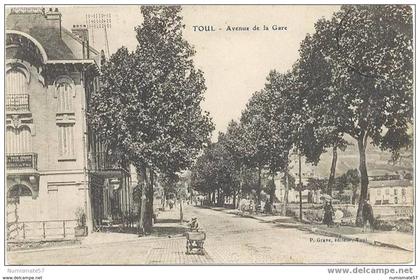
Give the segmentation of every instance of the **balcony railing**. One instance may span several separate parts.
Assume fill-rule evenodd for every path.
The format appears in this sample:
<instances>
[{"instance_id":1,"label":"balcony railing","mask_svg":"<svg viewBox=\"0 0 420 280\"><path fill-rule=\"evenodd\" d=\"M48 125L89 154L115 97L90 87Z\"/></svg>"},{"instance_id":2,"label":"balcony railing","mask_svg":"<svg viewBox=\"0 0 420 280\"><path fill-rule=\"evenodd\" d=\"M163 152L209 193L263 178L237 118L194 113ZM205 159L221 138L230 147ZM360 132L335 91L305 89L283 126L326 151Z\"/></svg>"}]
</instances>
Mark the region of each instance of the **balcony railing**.
<instances>
[{"instance_id":1,"label":"balcony railing","mask_svg":"<svg viewBox=\"0 0 420 280\"><path fill-rule=\"evenodd\" d=\"M6 111L11 111L15 112L28 111L30 110L29 103L29 94L7 94L6 97Z\"/></svg>"},{"instance_id":2,"label":"balcony railing","mask_svg":"<svg viewBox=\"0 0 420 280\"><path fill-rule=\"evenodd\" d=\"M118 170L123 169L121 162L116 155L105 153L107 152L101 152L94 154L93 159L93 164L92 164L94 169L100 171L114 170Z\"/></svg>"},{"instance_id":3,"label":"balcony railing","mask_svg":"<svg viewBox=\"0 0 420 280\"><path fill-rule=\"evenodd\" d=\"M7 169L32 169L37 170L37 154L35 153L17 153L13 154L6 154L6 165Z\"/></svg>"}]
</instances>

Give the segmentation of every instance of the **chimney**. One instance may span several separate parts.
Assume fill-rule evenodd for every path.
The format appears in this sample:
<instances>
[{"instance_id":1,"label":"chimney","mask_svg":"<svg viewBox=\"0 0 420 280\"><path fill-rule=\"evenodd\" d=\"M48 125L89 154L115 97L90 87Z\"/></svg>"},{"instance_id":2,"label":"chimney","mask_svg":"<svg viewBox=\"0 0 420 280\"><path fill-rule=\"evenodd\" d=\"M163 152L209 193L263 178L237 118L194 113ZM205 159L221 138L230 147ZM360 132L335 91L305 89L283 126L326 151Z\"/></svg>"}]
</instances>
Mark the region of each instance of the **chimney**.
<instances>
[{"instance_id":1,"label":"chimney","mask_svg":"<svg viewBox=\"0 0 420 280\"><path fill-rule=\"evenodd\" d=\"M50 27L58 28L60 33L60 38L61 36L61 14L58 10L58 8L55 8L53 11L53 8L49 8L49 9L45 14L45 16L47 20Z\"/></svg>"},{"instance_id":2,"label":"chimney","mask_svg":"<svg viewBox=\"0 0 420 280\"><path fill-rule=\"evenodd\" d=\"M71 29L72 33L76 36L81 40L82 40L82 47L83 57L84 59L87 58L89 59L89 35L88 30L86 25L73 25L73 28Z\"/></svg>"}]
</instances>

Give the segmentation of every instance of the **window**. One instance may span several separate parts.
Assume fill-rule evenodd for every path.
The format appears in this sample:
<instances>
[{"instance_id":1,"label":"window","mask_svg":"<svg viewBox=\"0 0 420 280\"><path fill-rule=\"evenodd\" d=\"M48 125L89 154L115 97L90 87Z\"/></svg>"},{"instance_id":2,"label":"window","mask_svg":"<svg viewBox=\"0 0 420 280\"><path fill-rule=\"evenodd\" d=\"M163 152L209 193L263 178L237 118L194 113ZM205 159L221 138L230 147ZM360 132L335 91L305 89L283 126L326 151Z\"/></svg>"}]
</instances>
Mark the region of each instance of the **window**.
<instances>
[{"instance_id":1,"label":"window","mask_svg":"<svg viewBox=\"0 0 420 280\"><path fill-rule=\"evenodd\" d=\"M16 204L20 204L21 198L23 198L28 197L32 199L32 191L28 187L24 185L18 184L19 185L14 185L14 186L10 188L7 194L7 202L10 203Z\"/></svg>"},{"instance_id":2,"label":"window","mask_svg":"<svg viewBox=\"0 0 420 280\"><path fill-rule=\"evenodd\" d=\"M401 192L404 197L406 194L406 190L405 189L401 189Z\"/></svg>"},{"instance_id":3,"label":"window","mask_svg":"<svg viewBox=\"0 0 420 280\"><path fill-rule=\"evenodd\" d=\"M385 191L385 194L388 195L390 194L390 191L388 187Z\"/></svg>"},{"instance_id":4,"label":"window","mask_svg":"<svg viewBox=\"0 0 420 280\"><path fill-rule=\"evenodd\" d=\"M379 189L377 189L377 195L381 195L381 190Z\"/></svg>"},{"instance_id":5,"label":"window","mask_svg":"<svg viewBox=\"0 0 420 280\"><path fill-rule=\"evenodd\" d=\"M7 72L6 79L6 94L9 95L15 95L28 94L27 89L27 79L25 75L22 71L17 68L13 68Z\"/></svg>"},{"instance_id":6,"label":"window","mask_svg":"<svg viewBox=\"0 0 420 280\"><path fill-rule=\"evenodd\" d=\"M74 141L73 137L74 131L73 132L74 125L72 124L58 124L58 131L59 157L67 159L75 157L74 156Z\"/></svg>"},{"instance_id":7,"label":"window","mask_svg":"<svg viewBox=\"0 0 420 280\"><path fill-rule=\"evenodd\" d=\"M398 195L398 189L394 189L394 195Z\"/></svg>"},{"instance_id":8,"label":"window","mask_svg":"<svg viewBox=\"0 0 420 280\"><path fill-rule=\"evenodd\" d=\"M73 89L69 82L68 83L65 79L64 81L60 81L56 83L57 108L57 112L59 113L66 112L72 112L73 110L73 99L74 95L73 93Z\"/></svg>"},{"instance_id":9,"label":"window","mask_svg":"<svg viewBox=\"0 0 420 280\"><path fill-rule=\"evenodd\" d=\"M32 141L30 128L26 126L22 126L18 128L12 127L7 127L6 132L6 153L27 153L32 152Z\"/></svg>"},{"instance_id":10,"label":"window","mask_svg":"<svg viewBox=\"0 0 420 280\"><path fill-rule=\"evenodd\" d=\"M73 100L75 96L75 91L74 84L73 80L69 77L65 76L60 76L55 82L55 96L57 100L56 122L57 126L58 136L58 158L62 160L70 160L74 159L74 132L75 116L73 104Z\"/></svg>"},{"instance_id":11,"label":"window","mask_svg":"<svg viewBox=\"0 0 420 280\"><path fill-rule=\"evenodd\" d=\"M398 204L398 197L394 197L394 204Z\"/></svg>"}]
</instances>

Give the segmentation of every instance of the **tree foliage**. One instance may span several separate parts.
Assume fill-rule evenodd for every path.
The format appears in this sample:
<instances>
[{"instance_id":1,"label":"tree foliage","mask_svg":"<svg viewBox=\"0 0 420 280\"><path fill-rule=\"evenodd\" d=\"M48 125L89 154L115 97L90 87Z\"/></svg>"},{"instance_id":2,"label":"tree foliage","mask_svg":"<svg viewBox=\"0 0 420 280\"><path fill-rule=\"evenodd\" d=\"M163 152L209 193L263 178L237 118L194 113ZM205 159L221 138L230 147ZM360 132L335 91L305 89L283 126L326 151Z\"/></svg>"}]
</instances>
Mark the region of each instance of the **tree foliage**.
<instances>
[{"instance_id":1,"label":"tree foliage","mask_svg":"<svg viewBox=\"0 0 420 280\"><path fill-rule=\"evenodd\" d=\"M344 5L330 20L322 19L315 24L316 32L303 41L301 49L300 73L310 108L315 115L314 122L327 129L326 135L334 136L333 141L345 133L353 137L358 143L360 160L359 167L361 178L361 192L359 210L367 196L368 186L368 176L365 151L369 141L382 149L396 152L410 143L408 129L412 121L413 111L413 54L412 29L412 11L409 6L397 5Z\"/></svg>"},{"instance_id":2,"label":"tree foliage","mask_svg":"<svg viewBox=\"0 0 420 280\"><path fill-rule=\"evenodd\" d=\"M122 47L102 66L101 89L92 96L90 104L90 122L99 137L114 147L123 151L137 168L143 179L148 180L146 169L171 174L188 168L208 142L210 134L214 127L208 113L202 111L200 104L203 100L206 88L203 73L195 68L192 59L195 51L182 36L183 25L180 6L143 6L141 10L144 20L136 29L138 45L133 53ZM153 191L148 190L148 211L151 212ZM151 221L150 212L146 220ZM146 188L151 188L151 184L146 184Z\"/></svg>"}]
</instances>

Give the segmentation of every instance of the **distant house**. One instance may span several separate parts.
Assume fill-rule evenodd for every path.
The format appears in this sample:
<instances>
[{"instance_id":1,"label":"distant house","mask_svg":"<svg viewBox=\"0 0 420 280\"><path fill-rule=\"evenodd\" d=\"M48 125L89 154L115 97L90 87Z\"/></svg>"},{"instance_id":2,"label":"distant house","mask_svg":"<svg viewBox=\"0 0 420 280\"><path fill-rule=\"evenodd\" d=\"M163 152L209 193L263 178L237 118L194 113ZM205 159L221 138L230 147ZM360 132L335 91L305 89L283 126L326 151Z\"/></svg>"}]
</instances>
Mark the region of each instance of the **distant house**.
<instances>
[{"instance_id":1,"label":"distant house","mask_svg":"<svg viewBox=\"0 0 420 280\"><path fill-rule=\"evenodd\" d=\"M385 180L381 181L369 181L369 198L371 203L375 205L390 205L388 204L397 205L414 205L414 193L413 182L410 180Z\"/></svg>"},{"instance_id":2,"label":"distant house","mask_svg":"<svg viewBox=\"0 0 420 280\"><path fill-rule=\"evenodd\" d=\"M320 203L321 201L320 197L321 195L321 191L319 190L302 190L302 202L305 203ZM281 176L277 176L274 181L275 183L276 188L275 195L280 203L284 202L285 187L283 183L283 176L281 173ZM294 189L290 188L288 192L288 202L292 203L296 203L300 201L300 198L299 191ZM305 178L301 181L304 185L307 183L306 178Z\"/></svg>"}]
</instances>

